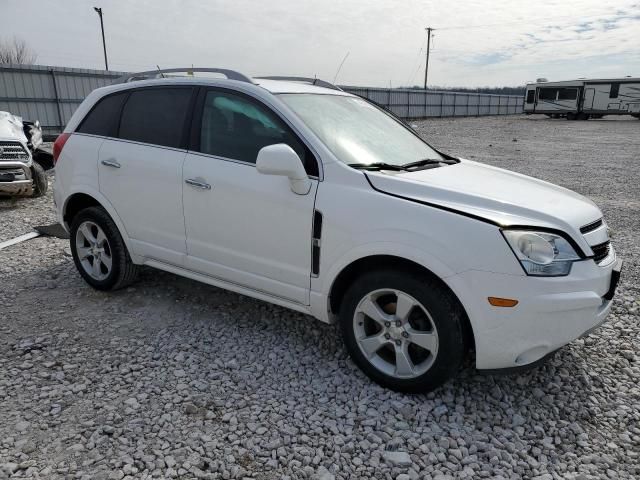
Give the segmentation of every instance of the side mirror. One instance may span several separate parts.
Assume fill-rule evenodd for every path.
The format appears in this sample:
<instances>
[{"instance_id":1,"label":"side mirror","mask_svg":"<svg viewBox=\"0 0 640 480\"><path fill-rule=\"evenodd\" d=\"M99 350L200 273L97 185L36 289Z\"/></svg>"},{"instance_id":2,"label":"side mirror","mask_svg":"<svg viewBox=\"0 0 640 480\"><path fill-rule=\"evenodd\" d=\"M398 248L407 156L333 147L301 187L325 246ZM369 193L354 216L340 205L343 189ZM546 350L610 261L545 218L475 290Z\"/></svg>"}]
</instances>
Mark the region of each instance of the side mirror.
<instances>
[{"instance_id":1,"label":"side mirror","mask_svg":"<svg viewBox=\"0 0 640 480\"><path fill-rule=\"evenodd\" d=\"M294 193L301 195L306 195L311 190L311 182L305 170L301 160L294 150L287 144L281 143L263 147L258 153L256 164L257 171L266 175L272 175L285 176L289 178L291 189Z\"/></svg>"}]
</instances>

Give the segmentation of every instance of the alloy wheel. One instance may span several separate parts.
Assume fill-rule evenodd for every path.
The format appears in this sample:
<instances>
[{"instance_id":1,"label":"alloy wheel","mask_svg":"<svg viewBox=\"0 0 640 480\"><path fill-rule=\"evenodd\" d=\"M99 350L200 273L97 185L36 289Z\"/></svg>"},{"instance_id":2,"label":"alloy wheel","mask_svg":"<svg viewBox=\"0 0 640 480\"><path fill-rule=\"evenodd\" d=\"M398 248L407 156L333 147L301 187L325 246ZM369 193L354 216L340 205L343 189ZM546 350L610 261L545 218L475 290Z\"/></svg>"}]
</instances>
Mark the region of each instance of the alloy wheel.
<instances>
[{"instance_id":1,"label":"alloy wheel","mask_svg":"<svg viewBox=\"0 0 640 480\"><path fill-rule=\"evenodd\" d=\"M397 378L408 379L417 377L427 372L433 364L438 354L439 337L434 323L427 309L413 297L401 291L393 289L382 289L371 292L362 298L355 310L353 324L356 341L362 353L373 366L385 374Z\"/></svg>"},{"instance_id":2,"label":"alloy wheel","mask_svg":"<svg viewBox=\"0 0 640 480\"><path fill-rule=\"evenodd\" d=\"M79 227L76 234L75 243L77 253L79 261L86 273L96 280L101 281L106 279L112 271L113 262L112 251L107 238L101 227L92 221L84 221Z\"/></svg>"}]
</instances>

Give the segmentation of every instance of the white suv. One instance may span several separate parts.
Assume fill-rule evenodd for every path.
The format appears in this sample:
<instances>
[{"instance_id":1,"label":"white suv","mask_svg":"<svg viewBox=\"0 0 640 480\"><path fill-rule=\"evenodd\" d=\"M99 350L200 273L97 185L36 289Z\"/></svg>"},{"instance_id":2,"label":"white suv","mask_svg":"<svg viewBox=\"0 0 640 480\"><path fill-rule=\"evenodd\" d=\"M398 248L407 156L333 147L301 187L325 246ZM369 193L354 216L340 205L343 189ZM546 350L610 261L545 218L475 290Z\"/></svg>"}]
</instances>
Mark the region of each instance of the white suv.
<instances>
[{"instance_id":1,"label":"white suv","mask_svg":"<svg viewBox=\"0 0 640 480\"><path fill-rule=\"evenodd\" d=\"M55 144L55 199L61 223L69 230L74 261L82 277L96 289L113 290L132 282L140 265L147 265L310 314L324 322L339 322L347 349L356 364L375 381L394 390L413 392L431 390L455 374L469 350L475 351L476 368L487 370L514 368L532 364L605 321L621 270L600 212L592 201L564 188L512 172L453 157L432 148L402 122L371 103L322 81L292 77L248 78L231 70L195 69L221 73L228 78L184 77L146 79L148 72L90 93Z\"/></svg>"}]
</instances>

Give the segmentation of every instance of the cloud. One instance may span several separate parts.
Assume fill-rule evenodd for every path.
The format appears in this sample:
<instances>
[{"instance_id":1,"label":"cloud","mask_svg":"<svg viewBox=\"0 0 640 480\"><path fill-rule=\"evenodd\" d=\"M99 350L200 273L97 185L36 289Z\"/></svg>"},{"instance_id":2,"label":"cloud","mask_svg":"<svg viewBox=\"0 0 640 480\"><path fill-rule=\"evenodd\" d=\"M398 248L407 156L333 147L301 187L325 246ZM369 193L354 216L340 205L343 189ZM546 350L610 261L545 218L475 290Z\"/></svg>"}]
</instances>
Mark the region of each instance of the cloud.
<instances>
[{"instance_id":1,"label":"cloud","mask_svg":"<svg viewBox=\"0 0 640 480\"><path fill-rule=\"evenodd\" d=\"M432 44L429 78L434 85L517 85L536 77L567 78L592 75L591 71L606 72L607 77L629 72L640 76L640 20L638 0L616 0L614 8L598 0L518 2L511 0L444 2L436 0L328 0L321 2L306 0L274 0L267 2L252 0L136 0L102 0L110 65L120 71L191 65L233 67L249 74L297 74L332 79L346 53L350 54L340 73L342 83L378 86L420 83L424 72L425 26L436 28ZM103 64L98 19L90 4L83 0L43 0L35 4L12 0L3 0L0 30L6 35L18 34L27 40L37 52L41 63L100 69ZM617 58L618 64L610 63L606 58Z\"/></svg>"}]
</instances>

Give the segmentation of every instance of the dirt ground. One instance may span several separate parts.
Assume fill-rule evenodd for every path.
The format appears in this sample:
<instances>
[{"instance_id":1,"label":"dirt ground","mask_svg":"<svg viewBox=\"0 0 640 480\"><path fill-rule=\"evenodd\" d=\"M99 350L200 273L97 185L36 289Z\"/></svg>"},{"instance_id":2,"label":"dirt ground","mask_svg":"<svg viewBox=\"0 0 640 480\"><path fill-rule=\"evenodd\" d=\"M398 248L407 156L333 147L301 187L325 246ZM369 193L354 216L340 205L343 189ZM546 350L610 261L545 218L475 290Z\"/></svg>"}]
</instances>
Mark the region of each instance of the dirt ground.
<instances>
[{"instance_id":1,"label":"dirt ground","mask_svg":"<svg viewBox=\"0 0 640 480\"><path fill-rule=\"evenodd\" d=\"M0 477L115 479L128 478L468 478L574 478L638 478L640 474L640 313L640 120L609 119L574 122L536 117L514 116L416 121L418 132L436 147L451 154L513 170L559 184L591 197L603 211L625 270L609 321L593 334L566 347L542 367L526 373L506 376L480 375L471 367L433 394L409 396L386 391L368 381L347 358L336 328L288 310L148 268L135 286L112 294L93 291L75 271L66 240L40 238L0 250ZM28 232L31 226L56 222L51 193L42 199L0 200L0 241Z\"/></svg>"}]
</instances>

